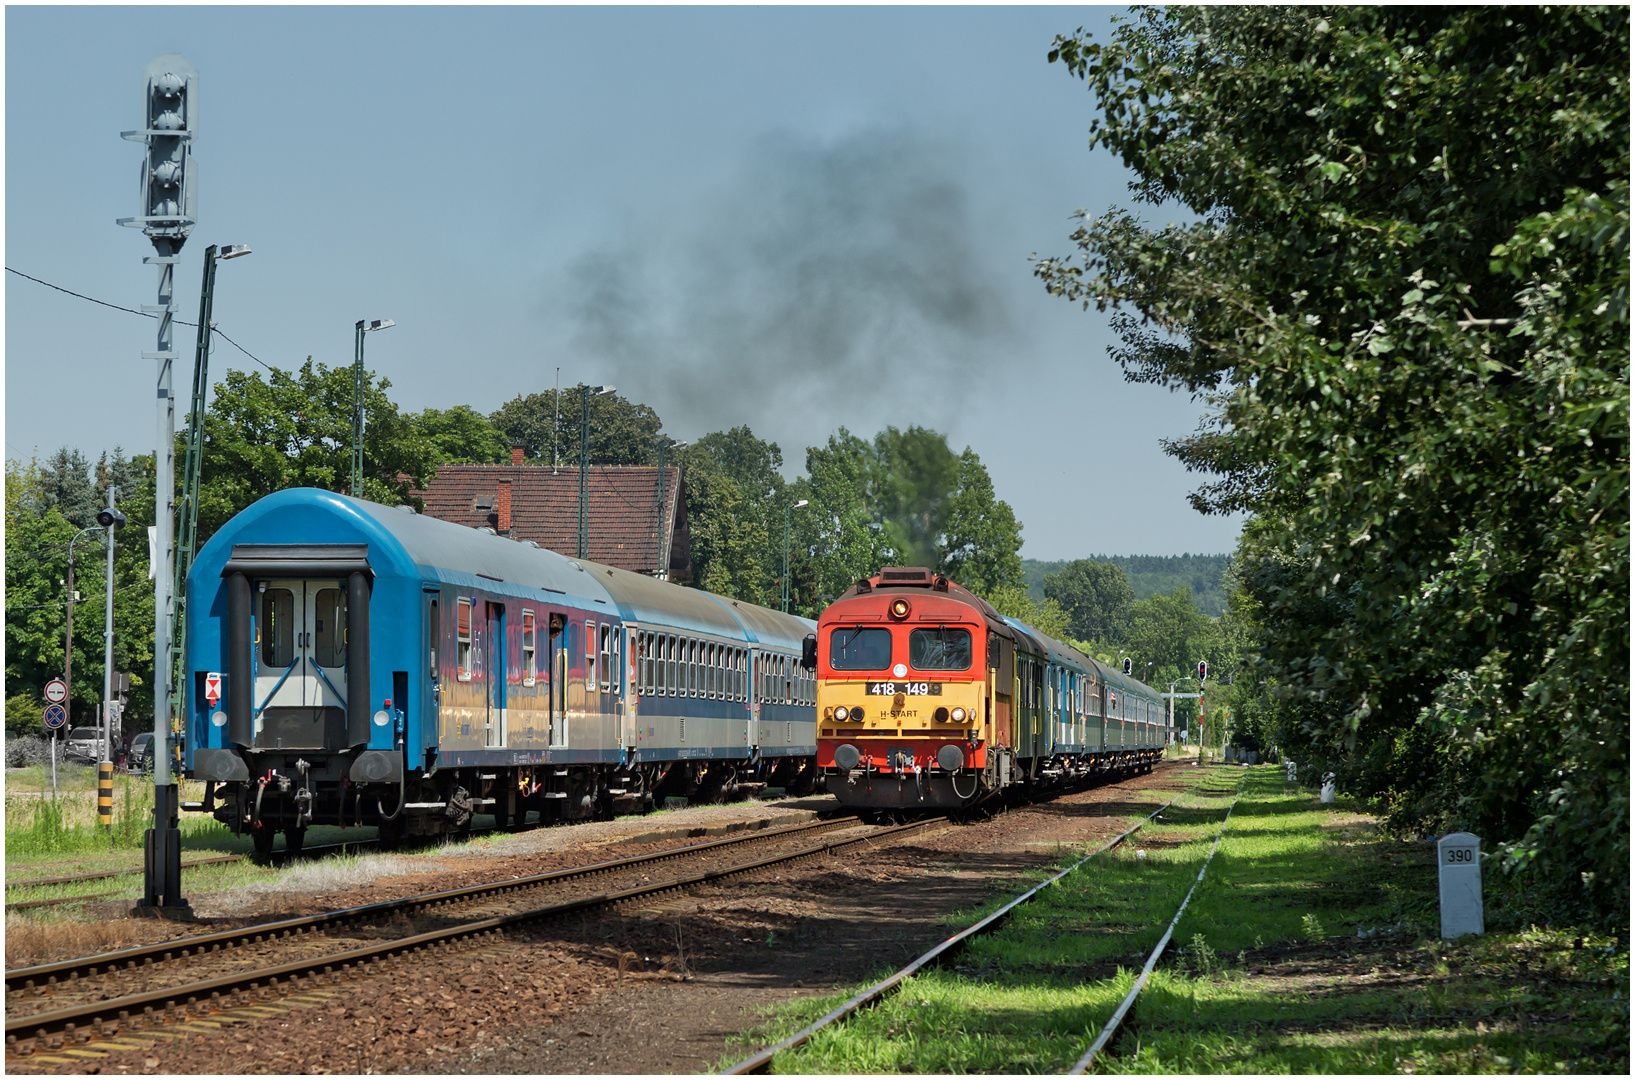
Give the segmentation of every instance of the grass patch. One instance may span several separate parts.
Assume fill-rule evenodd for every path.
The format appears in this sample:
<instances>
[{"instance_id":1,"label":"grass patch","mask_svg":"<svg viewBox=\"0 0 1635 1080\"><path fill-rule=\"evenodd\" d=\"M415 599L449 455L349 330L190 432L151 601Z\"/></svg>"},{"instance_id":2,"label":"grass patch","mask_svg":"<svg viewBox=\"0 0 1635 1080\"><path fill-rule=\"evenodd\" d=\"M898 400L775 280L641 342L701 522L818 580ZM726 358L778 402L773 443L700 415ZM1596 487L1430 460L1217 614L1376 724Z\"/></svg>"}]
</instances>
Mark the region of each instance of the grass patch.
<instances>
[{"instance_id":1,"label":"grass patch","mask_svg":"<svg viewBox=\"0 0 1635 1080\"><path fill-rule=\"evenodd\" d=\"M1120 849L1099 857L1040 895L998 930L976 939L952 968L923 973L885 1002L774 1061L778 1072L1061 1072L1070 1067L1110 1016L1198 872L1238 781L1247 781L1215 857L1156 973L1097 1067L1109 1073L1290 1073L1555 1071L1628 1073L1628 943L1573 927L1541 928L1521 921L1502 882L1488 893L1488 935L1449 943L1438 939L1434 846L1382 840L1370 818L1346 802L1327 805L1283 781L1281 768L1214 766L1202 784ZM824 1000L795 1002L737 1041L744 1052L784 1038L860 988Z\"/></svg>"}]
</instances>

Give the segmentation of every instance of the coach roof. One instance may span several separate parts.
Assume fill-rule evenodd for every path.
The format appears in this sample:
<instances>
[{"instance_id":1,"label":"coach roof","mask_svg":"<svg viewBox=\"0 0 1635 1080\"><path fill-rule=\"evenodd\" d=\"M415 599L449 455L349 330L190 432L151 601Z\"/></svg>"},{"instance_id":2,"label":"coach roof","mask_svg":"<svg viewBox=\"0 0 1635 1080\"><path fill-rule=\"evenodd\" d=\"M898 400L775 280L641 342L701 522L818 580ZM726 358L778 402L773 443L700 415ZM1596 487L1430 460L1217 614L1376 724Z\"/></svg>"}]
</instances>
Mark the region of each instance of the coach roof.
<instances>
[{"instance_id":1,"label":"coach roof","mask_svg":"<svg viewBox=\"0 0 1635 1080\"><path fill-rule=\"evenodd\" d=\"M465 527L320 489L300 488L276 492L251 505L222 526L200 552L194 567L199 575L219 576L237 545L367 545L367 565L376 577L429 579L505 592L521 589L547 590L605 604L614 602L607 589L575 561L551 551Z\"/></svg>"}]
</instances>

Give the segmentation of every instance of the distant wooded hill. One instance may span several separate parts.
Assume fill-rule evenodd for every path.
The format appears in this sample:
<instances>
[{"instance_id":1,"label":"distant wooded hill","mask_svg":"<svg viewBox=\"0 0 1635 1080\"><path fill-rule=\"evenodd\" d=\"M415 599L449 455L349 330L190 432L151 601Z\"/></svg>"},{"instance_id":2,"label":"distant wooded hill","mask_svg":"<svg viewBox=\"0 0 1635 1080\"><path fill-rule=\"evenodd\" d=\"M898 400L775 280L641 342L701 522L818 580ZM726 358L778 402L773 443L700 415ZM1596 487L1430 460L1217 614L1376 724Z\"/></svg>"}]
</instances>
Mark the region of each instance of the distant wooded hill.
<instances>
[{"instance_id":1,"label":"distant wooded hill","mask_svg":"<svg viewBox=\"0 0 1635 1080\"><path fill-rule=\"evenodd\" d=\"M1138 600L1157 594L1167 594L1182 585L1190 586L1194 600L1200 611L1213 616L1224 614L1226 599L1222 584L1222 578L1230 559L1229 555L1184 554L1180 556L1115 556L1095 555L1085 556L1092 561L1113 564L1123 569ZM1067 565L1067 561L1045 561L1023 559L1023 570L1029 594L1038 601L1044 601L1043 580L1047 575L1057 572Z\"/></svg>"}]
</instances>

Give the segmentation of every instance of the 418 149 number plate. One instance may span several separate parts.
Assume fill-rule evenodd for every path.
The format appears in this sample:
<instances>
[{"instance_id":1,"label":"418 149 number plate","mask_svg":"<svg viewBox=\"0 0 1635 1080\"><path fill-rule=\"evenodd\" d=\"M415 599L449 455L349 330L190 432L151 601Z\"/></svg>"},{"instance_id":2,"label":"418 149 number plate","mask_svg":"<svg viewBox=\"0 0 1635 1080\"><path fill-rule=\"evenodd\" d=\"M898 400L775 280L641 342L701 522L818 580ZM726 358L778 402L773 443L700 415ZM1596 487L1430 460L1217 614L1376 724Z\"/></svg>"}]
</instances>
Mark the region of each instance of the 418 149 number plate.
<instances>
[{"instance_id":1,"label":"418 149 number plate","mask_svg":"<svg viewBox=\"0 0 1635 1080\"><path fill-rule=\"evenodd\" d=\"M866 687L866 694L870 696L894 696L900 693L908 697L923 696L942 696L942 684L935 682L869 682Z\"/></svg>"}]
</instances>

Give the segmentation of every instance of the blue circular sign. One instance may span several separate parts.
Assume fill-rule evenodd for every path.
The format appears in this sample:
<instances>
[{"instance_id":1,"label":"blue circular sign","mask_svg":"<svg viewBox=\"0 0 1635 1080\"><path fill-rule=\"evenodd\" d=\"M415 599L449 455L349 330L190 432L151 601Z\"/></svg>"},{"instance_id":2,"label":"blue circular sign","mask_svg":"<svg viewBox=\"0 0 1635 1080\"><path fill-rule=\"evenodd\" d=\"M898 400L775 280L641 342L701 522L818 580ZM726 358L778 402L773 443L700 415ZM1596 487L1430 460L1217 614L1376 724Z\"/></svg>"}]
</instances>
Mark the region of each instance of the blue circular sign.
<instances>
[{"instance_id":1,"label":"blue circular sign","mask_svg":"<svg viewBox=\"0 0 1635 1080\"><path fill-rule=\"evenodd\" d=\"M56 729L64 726L67 722L68 716L66 708L60 704L51 704L46 706L44 714L45 725L49 728Z\"/></svg>"}]
</instances>

